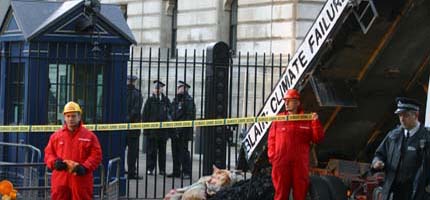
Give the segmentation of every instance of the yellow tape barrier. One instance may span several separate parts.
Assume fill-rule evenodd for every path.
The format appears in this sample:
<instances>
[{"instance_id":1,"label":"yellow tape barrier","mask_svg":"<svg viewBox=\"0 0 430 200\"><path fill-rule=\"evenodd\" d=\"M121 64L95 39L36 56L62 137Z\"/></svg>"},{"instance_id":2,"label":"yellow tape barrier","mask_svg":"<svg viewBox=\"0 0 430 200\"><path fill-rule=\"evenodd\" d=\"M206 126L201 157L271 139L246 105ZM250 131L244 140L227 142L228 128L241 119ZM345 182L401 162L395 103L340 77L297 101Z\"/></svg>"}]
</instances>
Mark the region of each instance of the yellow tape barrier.
<instances>
[{"instance_id":1,"label":"yellow tape barrier","mask_svg":"<svg viewBox=\"0 0 430 200\"><path fill-rule=\"evenodd\" d=\"M312 120L312 114L301 114L299 115L283 115L275 116L253 117L218 119L195 120L185 121L177 121L155 122L129 123L105 124L88 124L84 126L93 131L107 131L130 130L150 129L171 128L198 127L200 127L230 125L246 124L260 122L283 121L295 121ZM12 125L8 126L0 126L0 133L5 132L53 132L57 130L63 126L60 125Z\"/></svg>"}]
</instances>

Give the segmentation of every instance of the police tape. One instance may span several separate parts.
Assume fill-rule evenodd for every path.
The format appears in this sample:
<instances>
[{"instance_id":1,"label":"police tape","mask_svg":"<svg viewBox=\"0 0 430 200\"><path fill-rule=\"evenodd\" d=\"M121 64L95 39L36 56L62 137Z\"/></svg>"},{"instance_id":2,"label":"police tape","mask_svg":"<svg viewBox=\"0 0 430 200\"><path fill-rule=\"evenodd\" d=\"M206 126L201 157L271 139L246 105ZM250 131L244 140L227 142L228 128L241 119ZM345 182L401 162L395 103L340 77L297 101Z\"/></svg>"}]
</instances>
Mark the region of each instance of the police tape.
<instances>
[{"instance_id":1,"label":"police tape","mask_svg":"<svg viewBox=\"0 0 430 200\"><path fill-rule=\"evenodd\" d=\"M215 126L234 125L255 123L260 122L283 121L303 121L312 119L312 114L299 114L295 115L284 115L274 116L252 117L235 118L215 119L206 119L183 121L176 121L154 122L130 123L102 124L89 124L83 125L88 129L94 131L111 131L130 130L153 129L183 128L192 127L204 127ZM7 125L5 126L0 126L0 133L11 132L52 132L60 129L63 125Z\"/></svg>"}]
</instances>

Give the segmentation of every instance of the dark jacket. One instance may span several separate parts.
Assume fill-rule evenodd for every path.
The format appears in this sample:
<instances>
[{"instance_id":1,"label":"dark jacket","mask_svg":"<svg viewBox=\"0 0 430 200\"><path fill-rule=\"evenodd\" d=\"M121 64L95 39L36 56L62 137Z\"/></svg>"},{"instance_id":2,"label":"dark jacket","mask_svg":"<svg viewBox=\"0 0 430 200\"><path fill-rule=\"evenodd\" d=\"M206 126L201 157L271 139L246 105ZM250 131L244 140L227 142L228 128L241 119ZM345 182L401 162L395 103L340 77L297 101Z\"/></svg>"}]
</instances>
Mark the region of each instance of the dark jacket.
<instances>
[{"instance_id":1,"label":"dark jacket","mask_svg":"<svg viewBox=\"0 0 430 200\"><path fill-rule=\"evenodd\" d=\"M170 112L170 105L171 107L170 101L167 96L161 93L158 99L158 95L152 94L146 101L143 110L142 118L144 122L158 122L171 121ZM164 134L168 131L165 129L157 129L155 130L146 130L144 131L145 135L147 135L156 136L153 134L162 134L163 137L167 135Z\"/></svg>"},{"instance_id":2,"label":"dark jacket","mask_svg":"<svg viewBox=\"0 0 430 200\"><path fill-rule=\"evenodd\" d=\"M142 96L140 90L136 89L134 85L130 84L128 85L127 86L127 117L126 122L132 123L139 122L140 122L141 116L142 101L143 102Z\"/></svg>"},{"instance_id":3,"label":"dark jacket","mask_svg":"<svg viewBox=\"0 0 430 200\"><path fill-rule=\"evenodd\" d=\"M383 187L383 200L388 200L391 187L392 187L396 177L396 171L398 170L400 159L402 146L402 141L404 137L404 128L399 127L390 131L375 152L375 156L372 163L377 162L375 161L380 160L385 163L384 169L385 175L385 179ZM424 139L428 133L426 129L421 125L420 129L415 133L414 137L418 137L418 140ZM419 144L414 146L418 153L417 158L421 160L422 156L421 151L419 151ZM418 173L418 171L412 173ZM419 188L414 188L415 190ZM416 186L416 184L413 185Z\"/></svg>"},{"instance_id":4,"label":"dark jacket","mask_svg":"<svg viewBox=\"0 0 430 200\"><path fill-rule=\"evenodd\" d=\"M186 92L182 94L177 94L172 103L172 119L173 121L177 121L194 120L196 115L196 107L193 98ZM178 128L173 135L175 137L184 137L183 139L187 140L191 140L193 136L193 128L191 127L189 128Z\"/></svg>"},{"instance_id":5,"label":"dark jacket","mask_svg":"<svg viewBox=\"0 0 430 200\"><path fill-rule=\"evenodd\" d=\"M414 185L413 187L414 189L411 200L430 200L430 171L429 173L430 165L430 134L428 131L423 138L425 142L423 143L424 145L422 149L421 146L421 141L420 144L420 148L422 159L422 164L418 172L415 177L414 181Z\"/></svg>"}]
</instances>

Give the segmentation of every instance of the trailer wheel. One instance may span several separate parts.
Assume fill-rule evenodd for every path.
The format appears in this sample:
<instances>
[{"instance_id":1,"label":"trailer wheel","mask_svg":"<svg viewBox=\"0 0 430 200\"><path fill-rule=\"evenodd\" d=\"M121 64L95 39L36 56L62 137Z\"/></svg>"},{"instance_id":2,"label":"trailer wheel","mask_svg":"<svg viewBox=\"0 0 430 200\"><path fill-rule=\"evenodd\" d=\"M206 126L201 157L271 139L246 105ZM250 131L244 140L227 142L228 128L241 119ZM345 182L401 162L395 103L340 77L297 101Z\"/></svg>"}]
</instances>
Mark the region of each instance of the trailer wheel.
<instances>
[{"instance_id":1,"label":"trailer wheel","mask_svg":"<svg viewBox=\"0 0 430 200\"><path fill-rule=\"evenodd\" d=\"M321 177L317 176L310 176L310 182L308 190L308 192L306 200L332 200L332 196L331 196L329 187L327 184Z\"/></svg>"},{"instance_id":2,"label":"trailer wheel","mask_svg":"<svg viewBox=\"0 0 430 200\"><path fill-rule=\"evenodd\" d=\"M322 176L321 178L326 182L330 190L331 195L333 200L346 200L347 198L347 191L348 189L346 185L344 184L342 180L337 177L333 176Z\"/></svg>"}]
</instances>

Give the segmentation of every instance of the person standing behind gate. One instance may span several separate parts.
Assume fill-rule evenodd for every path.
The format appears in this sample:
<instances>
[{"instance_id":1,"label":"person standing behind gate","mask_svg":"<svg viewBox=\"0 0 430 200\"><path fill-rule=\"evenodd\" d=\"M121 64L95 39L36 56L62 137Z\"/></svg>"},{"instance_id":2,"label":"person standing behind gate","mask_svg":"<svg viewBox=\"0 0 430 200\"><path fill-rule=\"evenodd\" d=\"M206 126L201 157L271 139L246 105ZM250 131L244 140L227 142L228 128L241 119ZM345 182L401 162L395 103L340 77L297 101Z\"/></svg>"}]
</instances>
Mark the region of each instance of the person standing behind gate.
<instances>
[{"instance_id":1,"label":"person standing behind gate","mask_svg":"<svg viewBox=\"0 0 430 200\"><path fill-rule=\"evenodd\" d=\"M191 167L190 152L188 149L188 141L192 140L193 134L193 128L192 127L188 128L179 128L175 129L171 136L172 142L173 171L172 173L167 175L167 177L181 177L181 173L183 176L183 178L188 179L191 177ZM177 88L177 93L172 103L172 119L175 121L194 120L196 113L196 109L194 101L192 97L188 93L189 85L183 81L179 81Z\"/></svg>"},{"instance_id":2,"label":"person standing behind gate","mask_svg":"<svg viewBox=\"0 0 430 200\"><path fill-rule=\"evenodd\" d=\"M71 101L65 105L63 113L65 122L63 127L52 134L46 147L44 161L48 168L53 170L51 181L51 200L89 200L93 199L93 171L100 165L102 158L102 151L97 136L92 132L85 128L81 119L82 111L80 107L77 103Z\"/></svg>"},{"instance_id":3,"label":"person standing behind gate","mask_svg":"<svg viewBox=\"0 0 430 200\"><path fill-rule=\"evenodd\" d=\"M140 122L141 118L141 111L143 99L140 91L135 87L135 83L138 77L131 75L127 76L127 117L126 122L133 123ZM128 130L126 138L126 144L128 147L127 159L128 175L128 179L143 179L138 174L136 170L137 161L139 154L139 146L140 130Z\"/></svg>"},{"instance_id":4,"label":"person standing behind gate","mask_svg":"<svg viewBox=\"0 0 430 200\"><path fill-rule=\"evenodd\" d=\"M157 157L158 152L159 175L165 175L166 159L166 143L168 138L168 134L167 129L155 129L153 130L145 130L145 135L147 138L147 175L154 175L154 170L156 165ZM160 81L157 80L153 81L154 87L152 95L146 100L143 111L143 122L161 122L170 121L170 101L167 96L163 93L163 89L165 84Z\"/></svg>"},{"instance_id":5,"label":"person standing behind gate","mask_svg":"<svg viewBox=\"0 0 430 200\"><path fill-rule=\"evenodd\" d=\"M430 158L427 152L423 158L423 152L420 147L420 143L424 142L425 146L429 144L428 139L429 132L425 128L418 120L420 103L413 99L402 97L396 98L397 106L395 113L398 115L401 126L397 127L389 132L376 151L371 167L377 170L383 170L385 173L385 179L382 192L383 200L393 199L394 200L420 200L429 199L430 191L428 180L426 184L418 184L415 180L419 181L420 178L429 178L427 177L417 177L417 173L422 165L423 159L428 161ZM413 191L417 191L415 198L413 198ZM427 198L423 197L427 194Z\"/></svg>"},{"instance_id":6,"label":"person standing behind gate","mask_svg":"<svg viewBox=\"0 0 430 200\"><path fill-rule=\"evenodd\" d=\"M294 200L303 200L305 199L309 183L309 154L311 142L316 143L321 142L324 136L324 131L316 113L312 113L312 120L308 121L274 121L271 126L269 131L268 146L268 156L269 160L272 165L272 180L275 190L275 200L287 200L292 188ZM279 113L279 115L304 114L301 104L300 96L297 90L293 89L289 89L284 96L285 104L285 111Z\"/></svg>"}]
</instances>

